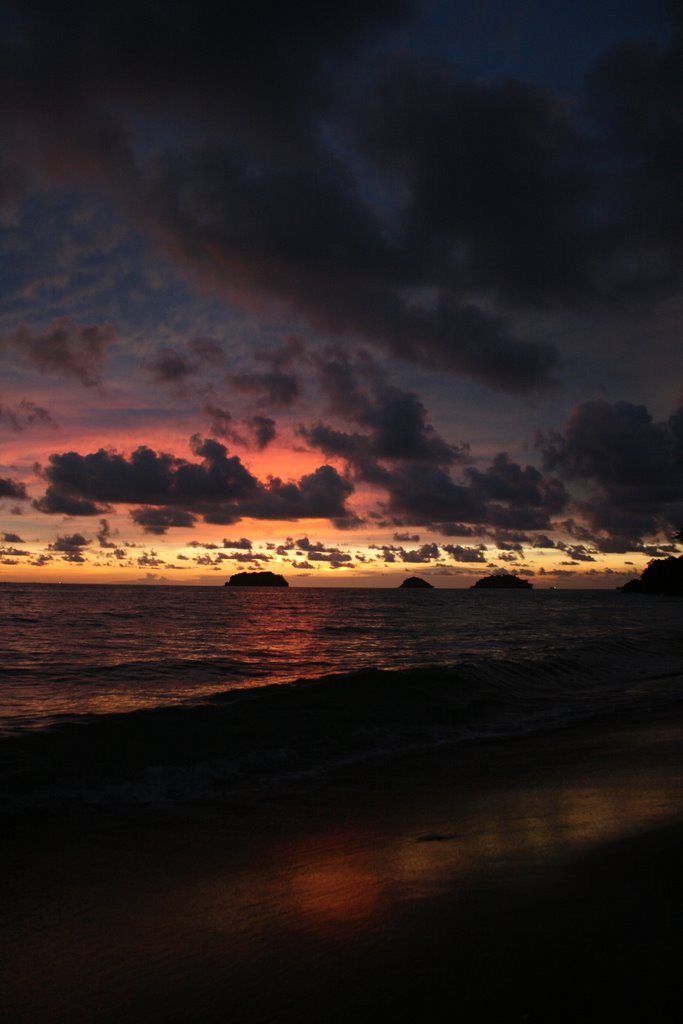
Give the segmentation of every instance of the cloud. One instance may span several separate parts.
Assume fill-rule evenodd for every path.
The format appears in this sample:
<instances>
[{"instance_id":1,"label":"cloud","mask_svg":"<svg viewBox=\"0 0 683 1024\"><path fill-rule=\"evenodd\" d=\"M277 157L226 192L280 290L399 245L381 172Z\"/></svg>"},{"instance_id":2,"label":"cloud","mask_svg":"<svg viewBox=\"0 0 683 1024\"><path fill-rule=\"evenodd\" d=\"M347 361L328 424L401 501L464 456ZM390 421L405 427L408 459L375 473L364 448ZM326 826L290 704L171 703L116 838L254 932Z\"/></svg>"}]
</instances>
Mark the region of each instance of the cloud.
<instances>
[{"instance_id":1,"label":"cloud","mask_svg":"<svg viewBox=\"0 0 683 1024\"><path fill-rule=\"evenodd\" d=\"M447 544L442 544L442 550L448 553L453 560L460 563L483 563L487 561L486 549L485 545L471 546L467 546Z\"/></svg>"},{"instance_id":2,"label":"cloud","mask_svg":"<svg viewBox=\"0 0 683 1024\"><path fill-rule=\"evenodd\" d=\"M319 382L330 403L331 411L354 421L366 429L366 433L344 431L320 422L310 427L300 426L298 432L312 446L321 449L327 457L334 456L347 460L358 478L381 484L387 477L385 464L403 461L431 463L436 466L446 466L466 457L466 448L450 444L440 437L429 421L427 411L416 394L388 384L383 380L378 365L362 353L353 364L346 353L337 352L315 360Z\"/></svg>"},{"instance_id":3,"label":"cloud","mask_svg":"<svg viewBox=\"0 0 683 1024\"><path fill-rule=\"evenodd\" d=\"M271 407L289 406L299 397L300 391L299 381L295 375L277 371L270 372L238 373L226 373L226 380L231 387L240 392L257 395L257 401L259 405Z\"/></svg>"},{"instance_id":4,"label":"cloud","mask_svg":"<svg viewBox=\"0 0 683 1024\"><path fill-rule=\"evenodd\" d=\"M229 411L211 402L207 402L204 406L204 412L210 416L211 420L209 429L213 436L239 443L243 440L232 425L234 421L233 416Z\"/></svg>"},{"instance_id":5,"label":"cloud","mask_svg":"<svg viewBox=\"0 0 683 1024\"><path fill-rule=\"evenodd\" d=\"M11 334L0 339L0 346L10 347L24 355L41 373L54 373L64 377L76 379L86 387L99 386L107 350L116 340L116 333L112 325L80 324L66 318L52 322L44 333L37 333L22 325Z\"/></svg>"},{"instance_id":6,"label":"cloud","mask_svg":"<svg viewBox=\"0 0 683 1024\"><path fill-rule=\"evenodd\" d=\"M254 436L257 447L261 450L265 449L276 437L276 425L274 420L269 417L261 415L254 415L247 420L247 424Z\"/></svg>"},{"instance_id":7,"label":"cloud","mask_svg":"<svg viewBox=\"0 0 683 1024\"><path fill-rule=\"evenodd\" d=\"M170 527L193 527L197 518L190 512L175 508L163 508L143 507L131 510L130 515L133 521L138 525L142 527L144 532L157 535L165 534Z\"/></svg>"},{"instance_id":8,"label":"cloud","mask_svg":"<svg viewBox=\"0 0 683 1024\"><path fill-rule=\"evenodd\" d=\"M277 553L284 556L296 547L298 556L305 552L306 563L296 562L296 556L292 563L298 568L313 568L315 563L323 562L327 563L334 569L343 567L352 568L352 556L348 553L335 546L328 546L319 541L311 542L307 535L296 540L289 539L277 548Z\"/></svg>"},{"instance_id":9,"label":"cloud","mask_svg":"<svg viewBox=\"0 0 683 1024\"><path fill-rule=\"evenodd\" d=\"M7 532L3 532L3 541L6 543L26 543L20 536L15 533Z\"/></svg>"},{"instance_id":10,"label":"cloud","mask_svg":"<svg viewBox=\"0 0 683 1024\"><path fill-rule=\"evenodd\" d=\"M196 371L196 367L185 354L172 349L162 349L151 359L144 363L153 380L162 383L182 384L186 379Z\"/></svg>"},{"instance_id":11,"label":"cloud","mask_svg":"<svg viewBox=\"0 0 683 1024\"><path fill-rule=\"evenodd\" d=\"M47 409L27 399L22 399L17 406L11 407L0 403L0 426L3 424L16 433L22 432L28 426L34 426L42 423L56 429L57 425Z\"/></svg>"},{"instance_id":12,"label":"cloud","mask_svg":"<svg viewBox=\"0 0 683 1024\"><path fill-rule=\"evenodd\" d=\"M111 538L117 531L112 532L110 525L106 519L102 518L100 521L100 529L96 534L99 545L102 548L116 549L116 544L111 541Z\"/></svg>"},{"instance_id":13,"label":"cloud","mask_svg":"<svg viewBox=\"0 0 683 1024\"><path fill-rule=\"evenodd\" d=\"M409 523L429 523L452 520L465 520L471 523L484 521L486 517L485 505L468 487L455 482L446 471L438 467L410 463L399 467L392 473L388 483L387 512Z\"/></svg>"},{"instance_id":14,"label":"cloud","mask_svg":"<svg viewBox=\"0 0 683 1024\"><path fill-rule=\"evenodd\" d=\"M274 0L221 14L200 4L165 7L122 0L114 14L99 5L28 5L14 0L0 47L0 86L4 101L4 130L11 152L2 177L9 199L31 185L51 181L104 185L137 227L181 266L240 303L263 311L275 297L308 325L329 335L360 338L402 358L520 392L548 385L562 366L553 338L525 336L521 312L572 309L673 295L680 285L681 221L680 41L624 45L600 60L577 95L569 98L534 83L482 75L470 80L434 53L435 7L418 3L351 2L323 13L309 1L285 12ZM266 375L238 375L234 386L255 387L266 401L293 399ZM430 45L397 46L394 29L411 25L411 40L431 38ZM94 375L81 367L81 380L91 383Z\"/></svg>"},{"instance_id":15,"label":"cloud","mask_svg":"<svg viewBox=\"0 0 683 1024\"><path fill-rule=\"evenodd\" d=\"M628 550L638 546L643 536L657 533L664 523L676 528L683 513L683 462L680 445L682 417L680 408L666 422L656 423L645 406L624 402L591 401L577 406L568 416L562 431L540 436L537 442L542 454L545 467L588 490L589 500L577 498L576 505L592 531L600 550ZM587 536L577 535L580 540L593 540L589 530Z\"/></svg>"},{"instance_id":16,"label":"cloud","mask_svg":"<svg viewBox=\"0 0 683 1024\"><path fill-rule=\"evenodd\" d=\"M24 484L5 477L0 477L0 498L11 498L21 500L27 499L26 488Z\"/></svg>"},{"instance_id":17,"label":"cloud","mask_svg":"<svg viewBox=\"0 0 683 1024\"><path fill-rule=\"evenodd\" d=\"M81 550L90 544L89 540L79 533L69 535L57 536L54 542L48 545L49 550L61 552L63 561L75 563L82 563L86 561Z\"/></svg>"},{"instance_id":18,"label":"cloud","mask_svg":"<svg viewBox=\"0 0 683 1024\"><path fill-rule=\"evenodd\" d=\"M264 519L330 518L343 524L352 518L345 504L354 487L331 466L322 466L293 483L274 477L262 484L249 472L238 457L229 455L226 447L214 439L203 439L196 435L191 440L192 450L202 461L194 462L166 453L158 453L146 446L139 446L129 457L103 449L85 456L73 451L52 455L42 472L48 484L45 494L33 504L41 512L75 515L98 515L117 504L142 505L130 513L134 520L149 532L162 533L171 526L192 526L198 515L210 523L233 523L245 516Z\"/></svg>"}]
</instances>

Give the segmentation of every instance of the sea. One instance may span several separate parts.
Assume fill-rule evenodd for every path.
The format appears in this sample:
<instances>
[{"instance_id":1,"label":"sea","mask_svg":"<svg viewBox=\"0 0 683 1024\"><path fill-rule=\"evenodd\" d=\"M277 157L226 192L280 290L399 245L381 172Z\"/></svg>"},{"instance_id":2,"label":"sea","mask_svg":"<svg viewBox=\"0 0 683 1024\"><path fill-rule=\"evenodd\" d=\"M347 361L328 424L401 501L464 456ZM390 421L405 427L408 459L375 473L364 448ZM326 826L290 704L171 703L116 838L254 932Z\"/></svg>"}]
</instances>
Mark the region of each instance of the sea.
<instances>
[{"instance_id":1,"label":"sea","mask_svg":"<svg viewBox=\"0 0 683 1024\"><path fill-rule=\"evenodd\" d=\"M3 584L0 590L0 810L5 812L106 813L215 800L238 790L269 790L293 780L317 778L343 766L439 745L503 741L514 736L565 728L581 720L679 710L683 699L683 599L597 590L433 590L325 588L251 589L204 587Z\"/></svg>"}]
</instances>

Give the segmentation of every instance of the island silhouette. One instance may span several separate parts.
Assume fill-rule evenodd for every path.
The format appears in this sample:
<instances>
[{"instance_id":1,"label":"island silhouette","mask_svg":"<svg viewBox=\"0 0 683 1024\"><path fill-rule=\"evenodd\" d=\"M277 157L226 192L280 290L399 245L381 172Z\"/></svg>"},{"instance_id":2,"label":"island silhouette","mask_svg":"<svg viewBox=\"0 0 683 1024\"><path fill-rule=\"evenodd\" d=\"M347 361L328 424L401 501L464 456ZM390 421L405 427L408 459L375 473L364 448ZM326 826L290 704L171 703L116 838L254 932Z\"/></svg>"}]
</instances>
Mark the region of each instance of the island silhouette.
<instances>
[{"instance_id":1,"label":"island silhouette","mask_svg":"<svg viewBox=\"0 0 683 1024\"><path fill-rule=\"evenodd\" d=\"M470 589L530 589L534 586L527 581L511 574L498 574L486 577L477 581Z\"/></svg>"},{"instance_id":2,"label":"island silhouette","mask_svg":"<svg viewBox=\"0 0 683 1024\"><path fill-rule=\"evenodd\" d=\"M289 585L284 576L268 571L261 571L259 572L242 572L232 575L229 580L225 582L224 586L257 587L288 587Z\"/></svg>"},{"instance_id":3,"label":"island silhouette","mask_svg":"<svg viewBox=\"0 0 683 1024\"><path fill-rule=\"evenodd\" d=\"M632 580L620 588L623 592L637 593L677 595L683 595L683 555L651 561L641 574L640 578Z\"/></svg>"},{"instance_id":4,"label":"island silhouette","mask_svg":"<svg viewBox=\"0 0 683 1024\"><path fill-rule=\"evenodd\" d=\"M419 577L413 576L414 577L409 577L403 580L399 586L399 589L405 588L426 589L433 589L433 584Z\"/></svg>"}]
</instances>

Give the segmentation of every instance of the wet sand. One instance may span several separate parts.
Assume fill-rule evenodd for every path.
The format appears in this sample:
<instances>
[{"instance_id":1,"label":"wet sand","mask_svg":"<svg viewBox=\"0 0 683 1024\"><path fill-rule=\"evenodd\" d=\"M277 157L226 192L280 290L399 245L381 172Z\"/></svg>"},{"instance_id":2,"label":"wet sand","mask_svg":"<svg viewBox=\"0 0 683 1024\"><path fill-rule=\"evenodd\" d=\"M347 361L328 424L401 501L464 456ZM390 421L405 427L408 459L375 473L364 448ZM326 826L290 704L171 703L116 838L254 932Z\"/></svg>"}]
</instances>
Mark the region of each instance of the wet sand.
<instances>
[{"instance_id":1,"label":"wet sand","mask_svg":"<svg viewBox=\"0 0 683 1024\"><path fill-rule=\"evenodd\" d=\"M677 997L682 916L679 876L683 841L683 719L596 722L541 736L434 750L342 770L326 780L304 780L272 791L244 793L217 804L134 816L6 820L2 862L0 1008L9 1024L242 1022L371 1021L386 1013L398 1021L439 1019L547 1022L612 1021L639 1014L648 1021L677 1020L666 1001Z\"/></svg>"}]
</instances>

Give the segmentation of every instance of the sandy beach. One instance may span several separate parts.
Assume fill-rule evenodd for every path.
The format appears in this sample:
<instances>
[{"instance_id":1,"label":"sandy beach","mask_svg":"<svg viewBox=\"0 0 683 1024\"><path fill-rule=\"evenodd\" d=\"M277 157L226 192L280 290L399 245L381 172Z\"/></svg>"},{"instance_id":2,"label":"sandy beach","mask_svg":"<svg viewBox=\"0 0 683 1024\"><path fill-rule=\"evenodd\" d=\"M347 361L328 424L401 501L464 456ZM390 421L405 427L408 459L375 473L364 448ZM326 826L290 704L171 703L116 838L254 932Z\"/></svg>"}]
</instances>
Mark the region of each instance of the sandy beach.
<instances>
[{"instance_id":1,"label":"sandy beach","mask_svg":"<svg viewBox=\"0 0 683 1024\"><path fill-rule=\"evenodd\" d=\"M431 750L342 770L324 780L305 779L273 791L249 791L222 803L143 815L9 820L3 858L1 987L7 1022L245 1022L320 1020L375 1020L380 1012L399 1020L431 1019L446 1011L458 1020L543 1021L615 1020L637 1009L647 1020L672 1021L665 1000L676 995L681 903L678 880L683 839L681 741L683 721L623 718L530 737Z\"/></svg>"}]
</instances>

